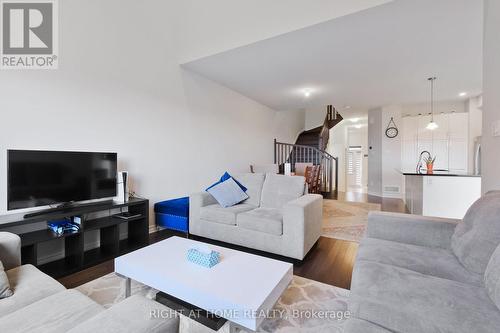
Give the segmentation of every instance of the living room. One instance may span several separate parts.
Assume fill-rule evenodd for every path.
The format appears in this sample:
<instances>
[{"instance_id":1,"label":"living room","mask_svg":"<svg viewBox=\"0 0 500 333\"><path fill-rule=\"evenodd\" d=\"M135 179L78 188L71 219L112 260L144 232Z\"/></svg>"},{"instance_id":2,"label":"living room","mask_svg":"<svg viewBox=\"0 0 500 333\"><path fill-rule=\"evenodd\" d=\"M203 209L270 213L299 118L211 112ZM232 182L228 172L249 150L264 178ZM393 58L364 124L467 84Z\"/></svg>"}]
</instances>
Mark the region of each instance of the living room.
<instances>
[{"instance_id":1,"label":"living room","mask_svg":"<svg viewBox=\"0 0 500 333\"><path fill-rule=\"evenodd\" d=\"M499 37L500 5L495 1L440 0L288 1L194 1L0 0L2 37L0 60L0 327L6 332L496 332L500 324L500 229L497 222L500 210L498 162L500 45Z\"/></svg>"}]
</instances>

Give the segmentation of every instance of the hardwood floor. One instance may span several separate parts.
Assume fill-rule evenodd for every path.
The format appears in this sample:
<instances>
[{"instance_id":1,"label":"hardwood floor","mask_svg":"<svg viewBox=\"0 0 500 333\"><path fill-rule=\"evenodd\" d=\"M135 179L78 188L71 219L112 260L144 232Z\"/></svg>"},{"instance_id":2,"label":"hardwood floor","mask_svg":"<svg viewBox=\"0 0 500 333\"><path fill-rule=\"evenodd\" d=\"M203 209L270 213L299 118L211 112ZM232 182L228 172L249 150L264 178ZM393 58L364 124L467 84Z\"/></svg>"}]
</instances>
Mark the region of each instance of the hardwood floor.
<instances>
[{"instance_id":1,"label":"hardwood floor","mask_svg":"<svg viewBox=\"0 0 500 333\"><path fill-rule=\"evenodd\" d=\"M324 237L321 237L316 245L308 254L301 264L296 264L294 268L294 274L303 277L346 289L350 288L351 279L354 262L357 253L358 245L356 242L352 242Z\"/></svg>"},{"instance_id":2,"label":"hardwood floor","mask_svg":"<svg viewBox=\"0 0 500 333\"><path fill-rule=\"evenodd\" d=\"M302 262L297 262L290 259L258 251L247 249L241 247L210 240L205 240L211 243L218 244L262 255L281 260L289 261L294 263L294 274L303 277L346 289L350 289L352 271L358 247L358 243L323 237L321 237L317 243ZM58 280L67 288L73 288L105 275L114 271L114 262L111 260ZM361 193L339 193L334 196L340 200L347 201L375 203L381 204L382 211L397 212L403 213L407 212L403 201L399 199L390 199L371 196ZM150 235L150 243L154 243L172 236L176 234L168 231L160 231Z\"/></svg>"},{"instance_id":3,"label":"hardwood floor","mask_svg":"<svg viewBox=\"0 0 500 333\"><path fill-rule=\"evenodd\" d=\"M381 204L381 209L382 211L402 213L409 213L405 205L403 200L399 199L389 198L384 198L376 196L369 195L365 193L355 192L334 192L328 193L323 193L323 197L326 199L338 200L350 202L355 202L376 203Z\"/></svg>"}]
</instances>

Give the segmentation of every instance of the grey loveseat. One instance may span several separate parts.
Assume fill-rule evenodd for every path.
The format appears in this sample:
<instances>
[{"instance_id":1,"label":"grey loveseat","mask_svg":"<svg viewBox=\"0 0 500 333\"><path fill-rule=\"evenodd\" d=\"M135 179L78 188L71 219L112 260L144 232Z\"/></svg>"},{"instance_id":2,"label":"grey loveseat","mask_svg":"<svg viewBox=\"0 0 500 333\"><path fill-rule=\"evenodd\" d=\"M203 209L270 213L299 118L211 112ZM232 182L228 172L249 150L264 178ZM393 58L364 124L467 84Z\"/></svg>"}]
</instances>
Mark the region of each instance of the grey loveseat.
<instances>
[{"instance_id":1,"label":"grey loveseat","mask_svg":"<svg viewBox=\"0 0 500 333\"><path fill-rule=\"evenodd\" d=\"M233 177L248 189L249 199L240 204L227 208L222 208L208 192L195 193L190 196L190 221L189 232L195 235L243 246L297 259L302 260L321 235L322 215L322 196L315 194L304 194L306 189L305 178L298 176L293 177L273 174L245 173Z\"/></svg>"},{"instance_id":2,"label":"grey loveseat","mask_svg":"<svg viewBox=\"0 0 500 333\"><path fill-rule=\"evenodd\" d=\"M18 235L0 231L0 258L5 268L11 288L15 294L7 298L0 299L0 332L5 333L38 332L50 333L123 332L164 332L169 333L178 332L179 326L179 318L151 318L151 310L165 311L170 312L165 306L138 295L130 297L108 309L103 307L76 290L68 290L58 282L31 265L21 265L20 247L21 243Z\"/></svg>"},{"instance_id":3,"label":"grey loveseat","mask_svg":"<svg viewBox=\"0 0 500 333\"><path fill-rule=\"evenodd\" d=\"M353 318L347 321L345 331L358 333L375 332L454 332L485 332L500 332L500 192L491 192L476 202L469 210L463 220L454 220L388 213L373 213L369 216L367 236L361 241L352 278L349 306Z\"/></svg>"}]
</instances>

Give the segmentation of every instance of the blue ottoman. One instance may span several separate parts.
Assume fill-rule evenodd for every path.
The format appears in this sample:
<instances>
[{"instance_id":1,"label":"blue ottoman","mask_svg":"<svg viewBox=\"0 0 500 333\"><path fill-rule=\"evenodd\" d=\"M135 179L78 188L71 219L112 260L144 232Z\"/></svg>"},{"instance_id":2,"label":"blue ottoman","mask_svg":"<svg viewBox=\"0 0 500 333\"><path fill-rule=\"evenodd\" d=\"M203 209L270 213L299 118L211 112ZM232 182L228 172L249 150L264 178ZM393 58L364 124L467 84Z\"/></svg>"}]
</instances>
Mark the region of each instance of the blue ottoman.
<instances>
[{"instance_id":1,"label":"blue ottoman","mask_svg":"<svg viewBox=\"0 0 500 333\"><path fill-rule=\"evenodd\" d=\"M156 225L161 227L187 233L189 232L189 197L184 197L182 198L174 199L156 203L154 206L155 217Z\"/></svg>"}]
</instances>

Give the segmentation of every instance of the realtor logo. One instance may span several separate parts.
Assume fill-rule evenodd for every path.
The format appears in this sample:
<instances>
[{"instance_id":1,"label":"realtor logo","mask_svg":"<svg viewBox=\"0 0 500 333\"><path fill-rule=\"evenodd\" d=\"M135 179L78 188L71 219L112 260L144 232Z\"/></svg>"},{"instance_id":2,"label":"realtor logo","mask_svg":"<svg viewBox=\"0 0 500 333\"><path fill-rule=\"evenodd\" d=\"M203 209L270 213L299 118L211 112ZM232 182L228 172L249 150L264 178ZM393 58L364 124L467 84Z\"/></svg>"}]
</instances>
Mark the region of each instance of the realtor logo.
<instances>
[{"instance_id":1,"label":"realtor logo","mask_svg":"<svg viewBox=\"0 0 500 333\"><path fill-rule=\"evenodd\" d=\"M0 68L5 69L56 69L58 64L58 17L56 0L0 0L1 34L1 51Z\"/></svg>"}]
</instances>

